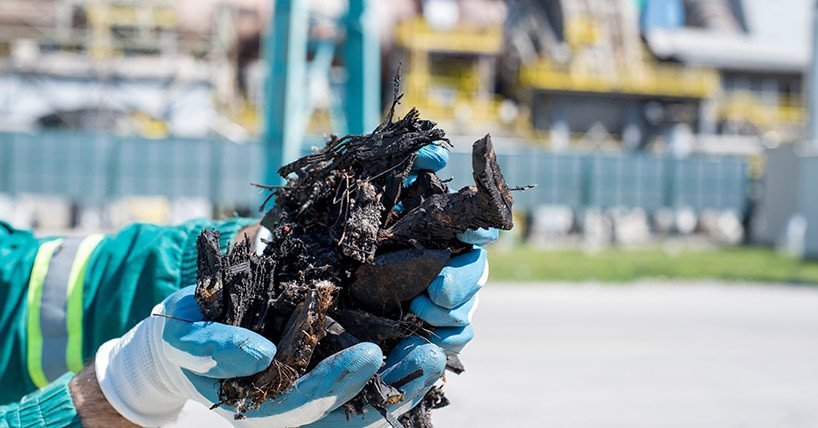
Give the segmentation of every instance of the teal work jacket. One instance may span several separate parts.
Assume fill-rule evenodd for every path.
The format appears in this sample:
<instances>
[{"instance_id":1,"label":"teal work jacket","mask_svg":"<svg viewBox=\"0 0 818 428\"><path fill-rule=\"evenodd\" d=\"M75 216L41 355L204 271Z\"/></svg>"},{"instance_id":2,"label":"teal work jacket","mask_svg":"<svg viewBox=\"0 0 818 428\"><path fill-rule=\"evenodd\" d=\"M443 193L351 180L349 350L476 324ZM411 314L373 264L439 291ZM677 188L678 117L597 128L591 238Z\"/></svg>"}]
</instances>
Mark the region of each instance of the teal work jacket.
<instances>
[{"instance_id":1,"label":"teal work jacket","mask_svg":"<svg viewBox=\"0 0 818 428\"><path fill-rule=\"evenodd\" d=\"M98 347L106 341L120 336L150 314L152 307L180 288L196 282L196 239L203 228L214 228L220 231L222 251L240 229L258 220L236 218L224 221L193 220L178 226L159 226L147 224L133 224L112 235L94 235L78 238L35 238L30 232L18 230L0 220L0 386L0 428L23 426L80 426L68 387L71 377L92 360Z\"/></svg>"}]
</instances>

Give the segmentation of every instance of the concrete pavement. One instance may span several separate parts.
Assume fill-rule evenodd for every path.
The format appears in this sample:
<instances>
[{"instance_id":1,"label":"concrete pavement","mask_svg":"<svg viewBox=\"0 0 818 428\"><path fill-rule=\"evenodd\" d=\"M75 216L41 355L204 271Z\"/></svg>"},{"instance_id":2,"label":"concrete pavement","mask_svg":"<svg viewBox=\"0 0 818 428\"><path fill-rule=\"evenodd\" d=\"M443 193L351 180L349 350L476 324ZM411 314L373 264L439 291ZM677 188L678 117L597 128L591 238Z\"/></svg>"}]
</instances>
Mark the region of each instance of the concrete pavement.
<instances>
[{"instance_id":1,"label":"concrete pavement","mask_svg":"<svg viewBox=\"0 0 818 428\"><path fill-rule=\"evenodd\" d=\"M818 287L767 286L712 283L680 284L666 283L620 285L566 284L489 284L481 293L481 305L474 318L476 337L461 357L468 371L460 376L450 375L445 390L453 404L433 414L436 428L520 427L599 428L711 427L722 428L818 427Z\"/></svg>"}]
</instances>

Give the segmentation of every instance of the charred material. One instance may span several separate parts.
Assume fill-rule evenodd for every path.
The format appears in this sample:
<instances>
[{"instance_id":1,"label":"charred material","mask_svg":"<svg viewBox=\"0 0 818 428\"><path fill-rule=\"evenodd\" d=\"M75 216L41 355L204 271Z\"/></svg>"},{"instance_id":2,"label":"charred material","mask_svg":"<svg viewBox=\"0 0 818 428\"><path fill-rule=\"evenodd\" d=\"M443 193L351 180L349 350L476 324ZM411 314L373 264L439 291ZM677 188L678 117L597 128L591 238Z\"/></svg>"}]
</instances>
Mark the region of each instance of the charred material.
<instances>
[{"instance_id":1,"label":"charred material","mask_svg":"<svg viewBox=\"0 0 818 428\"><path fill-rule=\"evenodd\" d=\"M331 137L324 149L280 168L279 174L288 180L286 186L270 187L274 203L261 222L273 234L262 255L255 254L247 238L221 253L218 232L204 230L198 240L198 286L195 295L206 319L244 327L260 333L277 344L277 353L269 369L252 376L222 380L219 403L235 407L237 417L292 387L296 380L323 358L362 341L377 343L387 355L404 336L430 334L430 327L409 313L409 302L426 289L452 255L470 250L470 246L457 240L455 235L468 229L485 228L511 229L511 196L496 160L489 135L475 142L473 149L474 185L450 194L447 186L432 171L420 171L411 186L404 185L420 149L429 145L449 145L444 132L433 122L420 119L416 109L393 121L394 109L400 98L397 94L386 119L371 134ZM402 425L384 407L403 400L402 384L387 385L376 375L358 396L344 406L348 411L363 412L366 405L379 410L394 428ZM442 392L436 389L421 402L422 412L402 418L407 426L428 426L428 410L445 402ZM462 365L452 363L452 369L462 370Z\"/></svg>"},{"instance_id":2,"label":"charred material","mask_svg":"<svg viewBox=\"0 0 818 428\"><path fill-rule=\"evenodd\" d=\"M315 284L315 288L310 290L304 301L297 306L284 330L277 352L271 364L266 370L251 376L229 379L222 382L220 394L220 399L238 409L237 419L245 411L257 407L268 396L274 397L277 393L288 388L305 372L311 361L313 353L317 345L327 332L324 327L327 318L326 314L337 288L329 282ZM262 396L261 400L253 396L260 393ZM263 386L260 391L254 388ZM235 396L241 398L234 400Z\"/></svg>"},{"instance_id":3,"label":"charred material","mask_svg":"<svg viewBox=\"0 0 818 428\"><path fill-rule=\"evenodd\" d=\"M429 248L446 247L456 235L468 229L487 228L497 228L508 230L513 227L511 208L513 201L509 189L502 176L494 151L490 136L487 135L473 144L472 162L476 186L462 188L456 193L433 194L393 225L382 232L380 239L383 245L398 243L411 244L420 244Z\"/></svg>"},{"instance_id":4,"label":"charred material","mask_svg":"<svg viewBox=\"0 0 818 428\"><path fill-rule=\"evenodd\" d=\"M417 428L432 428L431 414L431 410L444 407L450 404L448 400L443 393L441 387L433 387L424 397L420 403L400 418L399 422L406 427Z\"/></svg>"},{"instance_id":5,"label":"charred material","mask_svg":"<svg viewBox=\"0 0 818 428\"><path fill-rule=\"evenodd\" d=\"M362 264L357 270L355 275L356 279L349 287L349 293L366 309L377 314L390 314L400 307L402 302L413 299L424 291L446 264L451 254L449 249L436 250L408 249L382 254L375 258L372 264Z\"/></svg>"},{"instance_id":6,"label":"charred material","mask_svg":"<svg viewBox=\"0 0 818 428\"><path fill-rule=\"evenodd\" d=\"M195 296L206 320L218 320L226 324L240 326L256 331L264 331L269 320L268 313L270 306L267 299L276 294L274 290L275 284L274 275L275 261L269 257L260 257L251 251L251 245L248 238L231 247L226 255L222 255L219 244L220 236L218 231L205 229L197 239L198 264L198 283Z\"/></svg>"}]
</instances>

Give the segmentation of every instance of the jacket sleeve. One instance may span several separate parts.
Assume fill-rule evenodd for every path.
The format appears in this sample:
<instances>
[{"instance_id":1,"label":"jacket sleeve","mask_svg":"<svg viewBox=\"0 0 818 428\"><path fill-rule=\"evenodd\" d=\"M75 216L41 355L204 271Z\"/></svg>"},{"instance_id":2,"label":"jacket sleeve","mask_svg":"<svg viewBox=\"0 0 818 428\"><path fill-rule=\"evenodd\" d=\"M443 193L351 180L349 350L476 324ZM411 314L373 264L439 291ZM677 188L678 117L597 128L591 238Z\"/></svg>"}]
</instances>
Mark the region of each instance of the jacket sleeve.
<instances>
[{"instance_id":1,"label":"jacket sleeve","mask_svg":"<svg viewBox=\"0 0 818 428\"><path fill-rule=\"evenodd\" d=\"M178 226L161 226L146 224L133 224L125 227L115 234L105 236L88 256L82 283L81 338L81 358L85 362L91 361L98 347L108 340L122 335L141 320L149 315L153 306L178 289L196 282L196 239L203 228L214 228L221 232L222 250L241 228L257 221L252 219L234 218L225 221L193 220ZM12 402L37 389L29 373L30 360L38 360L27 355L27 344L32 327L28 321L29 279L40 247L50 240L38 240L29 232L16 230L0 221L0 333L0 378L0 404ZM50 355L43 348L42 355Z\"/></svg>"},{"instance_id":2,"label":"jacket sleeve","mask_svg":"<svg viewBox=\"0 0 818 428\"><path fill-rule=\"evenodd\" d=\"M26 364L26 332L27 292L29 277L39 245L42 241L37 239L29 232L15 229L5 222L0 222L0 386L0 405L19 400L22 395L35 389L34 385L28 374Z\"/></svg>"},{"instance_id":3,"label":"jacket sleeve","mask_svg":"<svg viewBox=\"0 0 818 428\"><path fill-rule=\"evenodd\" d=\"M213 228L220 231L222 251L226 250L227 245L240 229L257 221L253 219L235 218L224 221L193 220L178 226L159 226L148 224L134 224L103 240L91 256L86 274L84 291L83 338L83 357L88 361L94 356L99 346L109 340L120 336L150 314L153 307L175 291L196 282L197 261L196 240L202 229Z\"/></svg>"},{"instance_id":4,"label":"jacket sleeve","mask_svg":"<svg viewBox=\"0 0 818 428\"><path fill-rule=\"evenodd\" d=\"M82 426L71 396L69 385L70 380L74 377L74 373L67 373L45 387L23 397L19 402L0 406L0 428L46 428L61 428L66 427L77 428Z\"/></svg>"}]
</instances>

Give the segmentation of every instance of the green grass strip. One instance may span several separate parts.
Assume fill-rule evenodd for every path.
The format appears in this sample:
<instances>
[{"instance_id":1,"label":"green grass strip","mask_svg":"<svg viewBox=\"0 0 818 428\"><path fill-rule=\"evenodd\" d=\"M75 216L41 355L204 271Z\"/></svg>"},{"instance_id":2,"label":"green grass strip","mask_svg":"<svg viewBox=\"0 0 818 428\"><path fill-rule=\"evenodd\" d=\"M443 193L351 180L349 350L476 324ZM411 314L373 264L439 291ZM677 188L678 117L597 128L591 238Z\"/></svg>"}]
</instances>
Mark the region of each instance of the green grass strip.
<instances>
[{"instance_id":1,"label":"green grass strip","mask_svg":"<svg viewBox=\"0 0 818 428\"><path fill-rule=\"evenodd\" d=\"M660 278L694 280L717 279L730 281L800 283L818 283L818 262L807 261L781 254L772 249L757 247L735 247L716 249L669 251L659 248L628 250L614 248L591 253L576 249L542 250L522 245L509 248L489 246L490 278L496 281L577 281L624 282L645 278Z\"/></svg>"}]
</instances>

